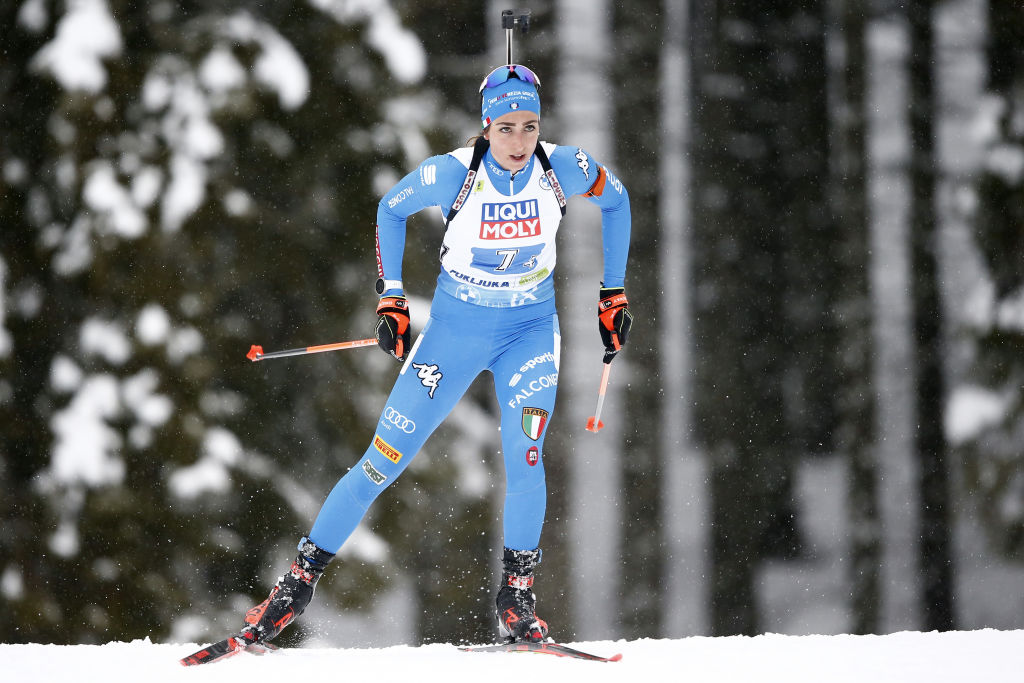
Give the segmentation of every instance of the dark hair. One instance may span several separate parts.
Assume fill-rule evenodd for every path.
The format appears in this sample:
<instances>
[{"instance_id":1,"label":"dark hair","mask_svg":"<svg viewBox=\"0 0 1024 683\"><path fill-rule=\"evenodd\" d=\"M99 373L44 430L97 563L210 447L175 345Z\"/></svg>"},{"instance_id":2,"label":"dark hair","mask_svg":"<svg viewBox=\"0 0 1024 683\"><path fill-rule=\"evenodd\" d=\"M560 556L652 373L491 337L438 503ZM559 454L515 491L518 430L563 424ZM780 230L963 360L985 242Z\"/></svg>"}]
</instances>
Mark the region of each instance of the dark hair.
<instances>
[{"instance_id":1,"label":"dark hair","mask_svg":"<svg viewBox=\"0 0 1024 683\"><path fill-rule=\"evenodd\" d=\"M481 133L481 134L473 136L467 140L466 147L474 147L477 141L489 133L490 125L486 126Z\"/></svg>"}]
</instances>

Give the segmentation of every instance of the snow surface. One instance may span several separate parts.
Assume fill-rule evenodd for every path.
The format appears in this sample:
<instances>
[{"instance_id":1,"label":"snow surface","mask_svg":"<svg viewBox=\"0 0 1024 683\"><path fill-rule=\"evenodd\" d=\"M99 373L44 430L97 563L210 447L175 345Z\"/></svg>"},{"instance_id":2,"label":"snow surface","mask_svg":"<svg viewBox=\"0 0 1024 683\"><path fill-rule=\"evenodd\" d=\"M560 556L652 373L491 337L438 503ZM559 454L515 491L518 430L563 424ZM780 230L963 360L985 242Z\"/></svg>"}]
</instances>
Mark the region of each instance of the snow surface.
<instances>
[{"instance_id":1,"label":"snow surface","mask_svg":"<svg viewBox=\"0 0 1024 683\"><path fill-rule=\"evenodd\" d=\"M992 683L1019 681L1024 664L1024 631L986 631L931 633L906 632L882 636L815 636L701 637L673 640L606 641L574 644L580 649L604 655L623 653L621 662L605 663L563 659L546 655L513 653L464 653L449 645L402 646L379 649L286 649L262 657L244 653L216 664L185 668L177 660L198 648L193 644L154 644L147 640L96 646L0 645L0 681L48 681L157 683L185 681L226 683L259 680L359 680L377 683L416 681L474 682L507 680L510 668L521 668L530 680L606 682L615 681L710 683L748 682L753 683L933 683L979 681Z\"/></svg>"}]
</instances>

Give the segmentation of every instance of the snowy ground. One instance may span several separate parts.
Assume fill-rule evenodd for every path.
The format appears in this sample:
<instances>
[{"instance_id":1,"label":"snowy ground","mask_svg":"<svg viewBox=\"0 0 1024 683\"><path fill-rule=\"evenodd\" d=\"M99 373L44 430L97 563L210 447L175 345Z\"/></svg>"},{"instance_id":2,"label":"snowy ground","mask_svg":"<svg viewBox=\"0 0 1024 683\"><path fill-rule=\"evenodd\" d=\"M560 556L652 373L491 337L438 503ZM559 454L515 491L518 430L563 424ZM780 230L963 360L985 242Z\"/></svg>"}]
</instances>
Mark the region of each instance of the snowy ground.
<instances>
[{"instance_id":1,"label":"snowy ground","mask_svg":"<svg viewBox=\"0 0 1024 683\"><path fill-rule=\"evenodd\" d=\"M1021 681L1024 674L1024 631L985 630L939 634L906 632L882 636L765 636L579 643L576 647L607 656L621 651L623 659L615 664L560 659L546 655L464 653L449 645L402 646L379 649L289 649L260 657L244 653L213 665L183 668L176 661L196 649L193 644L169 645L140 641L93 646L0 645L0 681L50 681L156 683L186 681L226 683L259 680L356 680L380 683L416 681L481 682L508 680L510 671L520 667L529 680L580 681L599 683L604 681L712 683L748 682L753 683L945 683Z\"/></svg>"}]
</instances>

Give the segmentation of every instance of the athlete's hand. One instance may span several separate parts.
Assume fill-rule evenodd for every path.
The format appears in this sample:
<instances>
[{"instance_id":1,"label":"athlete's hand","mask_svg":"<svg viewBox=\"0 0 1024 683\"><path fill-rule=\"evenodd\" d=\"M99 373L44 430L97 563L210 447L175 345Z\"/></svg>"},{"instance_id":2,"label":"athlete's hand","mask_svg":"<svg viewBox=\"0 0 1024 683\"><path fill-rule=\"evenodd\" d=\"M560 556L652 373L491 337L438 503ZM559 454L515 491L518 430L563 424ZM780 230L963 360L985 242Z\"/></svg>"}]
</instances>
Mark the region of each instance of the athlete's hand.
<instances>
[{"instance_id":1,"label":"athlete's hand","mask_svg":"<svg viewBox=\"0 0 1024 683\"><path fill-rule=\"evenodd\" d=\"M628 309L628 303L623 287L607 288L601 287L598 307L599 329L605 348L605 352L603 362L607 364L612 360L625 343L632 323L632 316Z\"/></svg>"},{"instance_id":2,"label":"athlete's hand","mask_svg":"<svg viewBox=\"0 0 1024 683\"><path fill-rule=\"evenodd\" d=\"M404 361L410 342L410 324L408 301L405 296L386 296L381 298L376 310L378 317L375 332L379 347L392 355L400 361Z\"/></svg>"}]
</instances>

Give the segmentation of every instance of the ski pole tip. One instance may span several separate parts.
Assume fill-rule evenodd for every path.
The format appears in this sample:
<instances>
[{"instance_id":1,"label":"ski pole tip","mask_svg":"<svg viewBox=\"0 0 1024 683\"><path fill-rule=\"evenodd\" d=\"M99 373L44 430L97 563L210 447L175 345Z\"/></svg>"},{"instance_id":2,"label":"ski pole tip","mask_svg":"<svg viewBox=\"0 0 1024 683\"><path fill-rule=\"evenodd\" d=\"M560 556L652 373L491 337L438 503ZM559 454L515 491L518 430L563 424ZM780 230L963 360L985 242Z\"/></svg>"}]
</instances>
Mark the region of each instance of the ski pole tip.
<instances>
[{"instance_id":1,"label":"ski pole tip","mask_svg":"<svg viewBox=\"0 0 1024 683\"><path fill-rule=\"evenodd\" d=\"M587 431L597 433L604 425L603 421L600 420L593 416L588 419L586 427Z\"/></svg>"},{"instance_id":2,"label":"ski pole tip","mask_svg":"<svg viewBox=\"0 0 1024 683\"><path fill-rule=\"evenodd\" d=\"M252 345L249 351L246 355L247 358L254 362L258 361L263 355L263 350L262 346L256 345Z\"/></svg>"}]
</instances>

